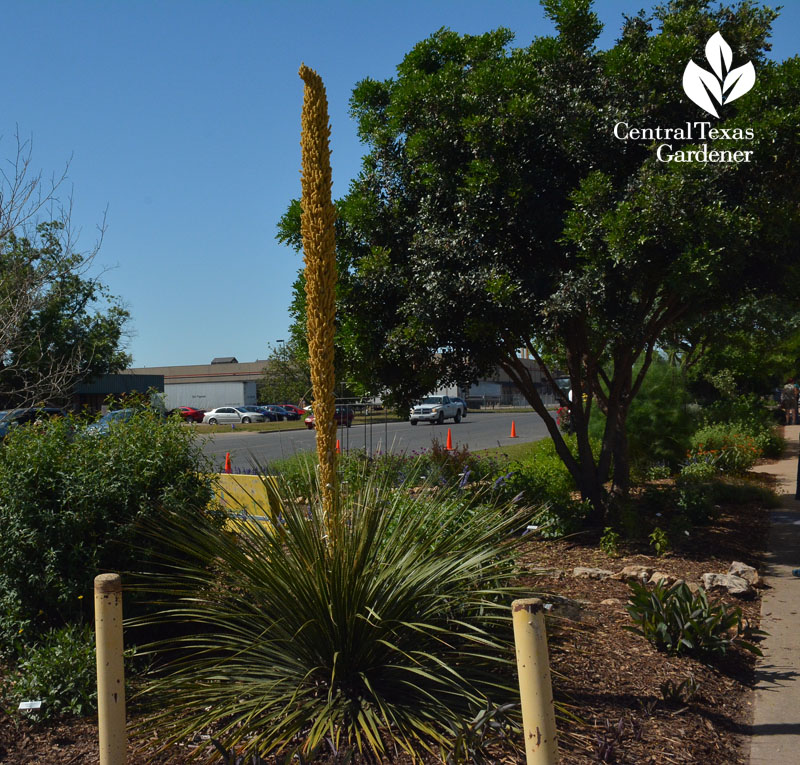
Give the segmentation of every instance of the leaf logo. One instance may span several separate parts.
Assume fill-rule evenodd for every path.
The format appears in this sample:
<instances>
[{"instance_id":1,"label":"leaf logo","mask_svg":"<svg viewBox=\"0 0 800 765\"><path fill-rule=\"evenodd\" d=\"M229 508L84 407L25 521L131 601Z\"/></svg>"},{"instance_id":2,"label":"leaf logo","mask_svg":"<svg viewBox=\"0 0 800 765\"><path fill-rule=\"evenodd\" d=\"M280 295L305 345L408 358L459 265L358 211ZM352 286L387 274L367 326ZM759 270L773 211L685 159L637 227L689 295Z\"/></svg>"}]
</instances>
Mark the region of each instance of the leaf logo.
<instances>
[{"instance_id":1,"label":"leaf logo","mask_svg":"<svg viewBox=\"0 0 800 765\"><path fill-rule=\"evenodd\" d=\"M720 105L726 104L747 93L755 84L755 70L751 61L734 69L730 69L733 57L731 49L720 33L716 32L708 41L705 48L706 57L714 72L704 69L690 60L685 69L682 82L685 93L693 102L715 117L719 117L714 101Z\"/></svg>"}]
</instances>

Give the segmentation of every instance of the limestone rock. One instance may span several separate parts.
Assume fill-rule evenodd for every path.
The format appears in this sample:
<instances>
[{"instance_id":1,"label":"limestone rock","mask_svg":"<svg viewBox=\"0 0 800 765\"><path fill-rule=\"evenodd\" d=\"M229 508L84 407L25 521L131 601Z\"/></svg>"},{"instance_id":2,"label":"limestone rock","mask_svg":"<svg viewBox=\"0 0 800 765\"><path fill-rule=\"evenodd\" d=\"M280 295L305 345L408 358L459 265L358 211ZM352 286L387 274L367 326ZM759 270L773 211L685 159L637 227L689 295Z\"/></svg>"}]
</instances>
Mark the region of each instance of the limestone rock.
<instances>
[{"instance_id":1,"label":"limestone rock","mask_svg":"<svg viewBox=\"0 0 800 765\"><path fill-rule=\"evenodd\" d=\"M652 568L641 565L627 565L620 571L612 575L611 579L626 581L634 580L639 582L646 583L652 573Z\"/></svg>"},{"instance_id":2,"label":"limestone rock","mask_svg":"<svg viewBox=\"0 0 800 765\"><path fill-rule=\"evenodd\" d=\"M578 622L593 624L597 623L598 619L597 615L588 609L589 603L585 601L568 598L564 596L552 595L548 595L543 598L545 601L545 610L549 615L560 618Z\"/></svg>"},{"instance_id":3,"label":"limestone rock","mask_svg":"<svg viewBox=\"0 0 800 765\"><path fill-rule=\"evenodd\" d=\"M573 577L586 579L601 580L607 579L613 575L612 571L597 568L583 567L575 567L573 571Z\"/></svg>"},{"instance_id":4,"label":"limestone rock","mask_svg":"<svg viewBox=\"0 0 800 765\"><path fill-rule=\"evenodd\" d=\"M600 602L601 605L620 605L621 603L622 602L618 599L614 598L608 598L601 601Z\"/></svg>"},{"instance_id":5,"label":"limestone rock","mask_svg":"<svg viewBox=\"0 0 800 765\"><path fill-rule=\"evenodd\" d=\"M668 573L659 571L654 571L650 577L649 583L655 585L660 583L664 587L670 587L675 581L676 577Z\"/></svg>"},{"instance_id":6,"label":"limestone rock","mask_svg":"<svg viewBox=\"0 0 800 765\"><path fill-rule=\"evenodd\" d=\"M567 574L566 570L555 568L532 567L528 569L528 573L538 576L554 578L554 579L559 580L566 578Z\"/></svg>"},{"instance_id":7,"label":"limestone rock","mask_svg":"<svg viewBox=\"0 0 800 765\"><path fill-rule=\"evenodd\" d=\"M746 580L741 577L728 574L707 573L702 576L703 585L706 590L719 589L725 589L730 594L742 597L749 597L754 594L754 590Z\"/></svg>"},{"instance_id":8,"label":"limestone rock","mask_svg":"<svg viewBox=\"0 0 800 765\"><path fill-rule=\"evenodd\" d=\"M727 574L739 577L747 581L752 587L758 587L762 584L756 569L741 562L733 561Z\"/></svg>"}]
</instances>

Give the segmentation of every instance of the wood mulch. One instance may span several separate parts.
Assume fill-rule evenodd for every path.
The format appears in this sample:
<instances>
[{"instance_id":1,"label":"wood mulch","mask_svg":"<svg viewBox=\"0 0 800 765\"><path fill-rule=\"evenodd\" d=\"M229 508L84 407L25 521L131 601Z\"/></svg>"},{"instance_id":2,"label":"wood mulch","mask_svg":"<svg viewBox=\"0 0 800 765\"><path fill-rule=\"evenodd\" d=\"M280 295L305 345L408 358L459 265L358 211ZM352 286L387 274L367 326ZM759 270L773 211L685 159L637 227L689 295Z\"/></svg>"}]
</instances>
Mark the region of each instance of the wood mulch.
<instances>
[{"instance_id":1,"label":"wood mulch","mask_svg":"<svg viewBox=\"0 0 800 765\"><path fill-rule=\"evenodd\" d=\"M600 762L645 765L671 765L678 763L745 765L748 761L747 733L751 718L754 656L734 647L725 659L710 665L689 657L669 657L655 650L646 640L622 628L631 623L624 608L629 588L623 581L579 579L572 577L573 567L584 566L618 571L625 565L644 565L694 583L706 572L726 572L732 561L742 561L761 570L768 525L768 511L756 505L724 507L716 521L709 527L692 531L681 548L657 559L646 546L625 549L621 557L611 558L598 548L597 539L580 536L560 541L531 541L521 561L531 593L546 593L545 597L562 604L552 610L570 617L553 617L548 628L555 697L576 719L559 720L561 765L581 765ZM48 726L35 724L0 709L0 764L23 765L58 763L62 765L93 765L99 761L95 720L70 720ZM128 764L183 765L197 745L206 749L209 742L200 740L155 756L153 742L136 742L139 751L130 753ZM687 703L665 701L660 686L666 681L679 683L691 675L697 686L696 696ZM741 607L746 618L754 627L759 624L760 598L741 601L728 596L722 600ZM497 762L512 763L512 759L498 755ZM208 762L206 753L193 762Z\"/></svg>"}]
</instances>

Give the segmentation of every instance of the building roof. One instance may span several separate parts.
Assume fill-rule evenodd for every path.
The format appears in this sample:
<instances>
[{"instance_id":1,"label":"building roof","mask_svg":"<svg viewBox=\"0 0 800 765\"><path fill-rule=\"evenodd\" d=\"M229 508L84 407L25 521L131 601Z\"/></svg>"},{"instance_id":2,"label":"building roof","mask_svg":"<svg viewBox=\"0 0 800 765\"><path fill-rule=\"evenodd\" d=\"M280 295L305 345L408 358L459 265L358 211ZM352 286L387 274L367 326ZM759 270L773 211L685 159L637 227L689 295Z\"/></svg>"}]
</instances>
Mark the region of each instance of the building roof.
<instances>
[{"instance_id":1,"label":"building roof","mask_svg":"<svg viewBox=\"0 0 800 765\"><path fill-rule=\"evenodd\" d=\"M130 369L125 372L137 375L163 375L165 384L239 381L243 382L260 380L264 373L264 369L268 362L264 360L258 360L251 362L220 362L216 360L210 364L135 368Z\"/></svg>"}]
</instances>

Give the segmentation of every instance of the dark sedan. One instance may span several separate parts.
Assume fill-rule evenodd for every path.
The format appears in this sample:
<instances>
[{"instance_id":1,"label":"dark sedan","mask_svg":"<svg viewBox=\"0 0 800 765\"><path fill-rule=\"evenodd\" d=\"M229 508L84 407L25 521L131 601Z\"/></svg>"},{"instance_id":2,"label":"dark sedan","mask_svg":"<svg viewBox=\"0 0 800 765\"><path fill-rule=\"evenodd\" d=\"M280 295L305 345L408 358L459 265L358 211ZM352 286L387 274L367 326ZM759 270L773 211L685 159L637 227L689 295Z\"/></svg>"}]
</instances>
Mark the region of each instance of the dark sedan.
<instances>
[{"instance_id":1,"label":"dark sedan","mask_svg":"<svg viewBox=\"0 0 800 765\"><path fill-rule=\"evenodd\" d=\"M19 426L43 421L55 417L63 417L66 413L63 409L56 407L31 407L18 409L2 411L0 413L0 441L4 438L11 428Z\"/></svg>"},{"instance_id":2,"label":"dark sedan","mask_svg":"<svg viewBox=\"0 0 800 765\"><path fill-rule=\"evenodd\" d=\"M300 415L281 406L275 405L265 405L261 408L276 415L277 419L282 420L298 420Z\"/></svg>"}]
</instances>

